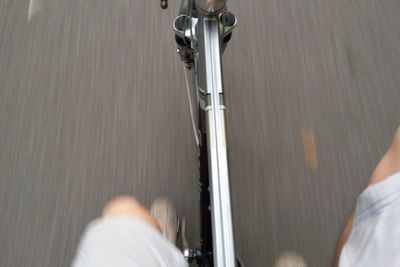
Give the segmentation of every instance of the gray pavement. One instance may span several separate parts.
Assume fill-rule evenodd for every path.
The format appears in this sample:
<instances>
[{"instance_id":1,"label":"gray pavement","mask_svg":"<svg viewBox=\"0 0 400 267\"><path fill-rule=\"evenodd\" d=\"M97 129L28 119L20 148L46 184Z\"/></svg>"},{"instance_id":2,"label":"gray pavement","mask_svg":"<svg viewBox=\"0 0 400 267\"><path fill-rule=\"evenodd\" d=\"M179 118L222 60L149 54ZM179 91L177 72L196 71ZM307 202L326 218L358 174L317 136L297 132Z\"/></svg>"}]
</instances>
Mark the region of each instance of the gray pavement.
<instances>
[{"instance_id":1,"label":"gray pavement","mask_svg":"<svg viewBox=\"0 0 400 267\"><path fill-rule=\"evenodd\" d=\"M0 267L39 266L69 266L85 225L99 214L104 203L113 196L120 194L133 194L147 206L158 194L173 198L179 212L189 220L189 236L193 244L198 240L197 183L197 156L191 127L180 62L176 55L171 24L179 4L176 0L165 13L160 10L158 1L108 0L0 0ZM284 250L296 250L304 256L311 267L329 266L340 228L399 123L400 105L400 1L271 0L231 1L229 6L239 19L239 25L224 56L224 76L228 116L231 180L237 249L247 266L271 266L275 258ZM303 138L304 128L314 138ZM307 164L310 152L312 164Z\"/></svg>"}]
</instances>

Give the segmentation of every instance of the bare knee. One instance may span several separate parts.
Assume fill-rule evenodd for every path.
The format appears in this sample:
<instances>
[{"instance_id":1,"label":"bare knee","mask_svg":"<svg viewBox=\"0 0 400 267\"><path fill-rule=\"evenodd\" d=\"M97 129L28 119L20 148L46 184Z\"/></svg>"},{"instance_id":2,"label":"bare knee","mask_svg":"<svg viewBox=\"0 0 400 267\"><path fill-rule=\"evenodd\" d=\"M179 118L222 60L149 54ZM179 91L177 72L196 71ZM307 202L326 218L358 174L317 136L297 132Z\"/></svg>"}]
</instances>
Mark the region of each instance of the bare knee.
<instances>
[{"instance_id":1,"label":"bare knee","mask_svg":"<svg viewBox=\"0 0 400 267\"><path fill-rule=\"evenodd\" d=\"M397 151L397 153L400 153L400 127L399 127L396 132L394 139L391 146L391 149Z\"/></svg>"},{"instance_id":2,"label":"bare knee","mask_svg":"<svg viewBox=\"0 0 400 267\"><path fill-rule=\"evenodd\" d=\"M103 218L130 216L138 218L142 220L151 225L160 231L160 227L156 219L151 216L150 212L137 201L138 200L131 196L120 196L113 199L106 204L103 210L102 215Z\"/></svg>"},{"instance_id":3,"label":"bare knee","mask_svg":"<svg viewBox=\"0 0 400 267\"><path fill-rule=\"evenodd\" d=\"M394 137L393 141L390 147L386 153L382 158L376 167L371 176L369 183L371 185L379 182L400 171L400 127L396 133ZM338 243L336 250L334 259L333 266L338 266L339 262L340 255L343 247L347 240L350 234L352 227L354 216L354 210L345 226Z\"/></svg>"},{"instance_id":4,"label":"bare knee","mask_svg":"<svg viewBox=\"0 0 400 267\"><path fill-rule=\"evenodd\" d=\"M390 147L378 164L375 169L371 176L369 184L373 184L379 182L392 175L400 171L400 127L396 132L394 138Z\"/></svg>"},{"instance_id":5,"label":"bare knee","mask_svg":"<svg viewBox=\"0 0 400 267\"><path fill-rule=\"evenodd\" d=\"M121 215L133 215L142 210L143 208L141 204L133 197L129 196L119 196L109 201L105 206L103 210L102 216L105 217L111 217Z\"/></svg>"}]
</instances>

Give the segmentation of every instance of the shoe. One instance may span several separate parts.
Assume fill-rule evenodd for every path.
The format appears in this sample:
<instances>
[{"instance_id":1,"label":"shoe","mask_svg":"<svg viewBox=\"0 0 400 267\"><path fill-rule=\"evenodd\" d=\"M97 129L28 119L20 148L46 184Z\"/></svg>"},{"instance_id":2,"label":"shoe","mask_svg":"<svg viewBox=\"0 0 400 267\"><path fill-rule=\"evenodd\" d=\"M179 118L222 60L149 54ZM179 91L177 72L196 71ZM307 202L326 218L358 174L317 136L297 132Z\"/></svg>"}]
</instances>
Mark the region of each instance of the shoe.
<instances>
[{"instance_id":1,"label":"shoe","mask_svg":"<svg viewBox=\"0 0 400 267\"><path fill-rule=\"evenodd\" d=\"M276 261L273 267L307 267L307 265L303 257L296 253L292 251L288 251L283 253L282 253Z\"/></svg>"},{"instance_id":2,"label":"shoe","mask_svg":"<svg viewBox=\"0 0 400 267\"><path fill-rule=\"evenodd\" d=\"M151 215L157 220L161 228L163 236L173 244L176 245L177 240L178 224L178 220L177 213L171 201L164 197L160 197L155 199L152 204L150 210Z\"/></svg>"}]
</instances>

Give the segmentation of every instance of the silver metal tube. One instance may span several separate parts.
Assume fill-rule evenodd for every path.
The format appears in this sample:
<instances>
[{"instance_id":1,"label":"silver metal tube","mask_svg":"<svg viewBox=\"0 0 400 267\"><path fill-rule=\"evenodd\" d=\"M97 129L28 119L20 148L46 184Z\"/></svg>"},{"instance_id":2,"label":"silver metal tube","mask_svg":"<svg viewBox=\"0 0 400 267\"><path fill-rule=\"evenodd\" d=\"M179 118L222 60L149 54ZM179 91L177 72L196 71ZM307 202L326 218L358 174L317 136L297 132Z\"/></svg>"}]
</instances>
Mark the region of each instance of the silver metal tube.
<instances>
[{"instance_id":1,"label":"silver metal tube","mask_svg":"<svg viewBox=\"0 0 400 267\"><path fill-rule=\"evenodd\" d=\"M196 0L196 5L203 13L208 14L214 14L220 11L225 7L226 3L227 0Z\"/></svg>"},{"instance_id":2,"label":"silver metal tube","mask_svg":"<svg viewBox=\"0 0 400 267\"><path fill-rule=\"evenodd\" d=\"M211 208L213 233L214 261L214 266L219 267L236 267L236 260L234 242L230 192L228 166L225 121L225 107L223 101L223 92L221 58L221 45L219 29L219 22L217 18L206 18L200 19L199 44L203 49L204 54L200 55L199 71L203 73L202 81L202 85L206 92L206 121L208 140L208 152L211 194Z\"/></svg>"}]
</instances>

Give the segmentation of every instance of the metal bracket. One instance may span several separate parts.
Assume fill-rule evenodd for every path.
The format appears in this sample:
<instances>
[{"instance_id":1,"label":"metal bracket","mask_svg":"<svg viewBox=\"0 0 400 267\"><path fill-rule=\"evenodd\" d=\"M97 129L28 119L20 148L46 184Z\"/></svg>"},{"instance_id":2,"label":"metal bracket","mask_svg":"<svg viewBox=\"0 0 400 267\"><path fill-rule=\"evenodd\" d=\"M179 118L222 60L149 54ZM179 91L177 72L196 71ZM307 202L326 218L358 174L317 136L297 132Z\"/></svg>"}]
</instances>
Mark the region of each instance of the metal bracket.
<instances>
[{"instance_id":1,"label":"metal bracket","mask_svg":"<svg viewBox=\"0 0 400 267\"><path fill-rule=\"evenodd\" d=\"M232 12L224 11L226 12L222 12L219 17L221 24L220 22L221 27L221 31L223 39L224 41L225 39L225 37L232 33L233 29L235 28L237 24L237 20L236 16L231 13Z\"/></svg>"}]
</instances>

